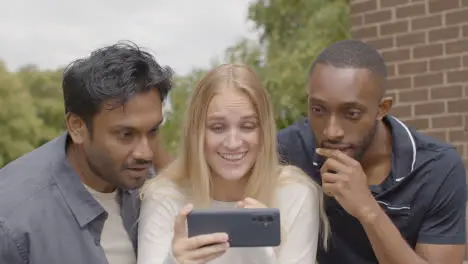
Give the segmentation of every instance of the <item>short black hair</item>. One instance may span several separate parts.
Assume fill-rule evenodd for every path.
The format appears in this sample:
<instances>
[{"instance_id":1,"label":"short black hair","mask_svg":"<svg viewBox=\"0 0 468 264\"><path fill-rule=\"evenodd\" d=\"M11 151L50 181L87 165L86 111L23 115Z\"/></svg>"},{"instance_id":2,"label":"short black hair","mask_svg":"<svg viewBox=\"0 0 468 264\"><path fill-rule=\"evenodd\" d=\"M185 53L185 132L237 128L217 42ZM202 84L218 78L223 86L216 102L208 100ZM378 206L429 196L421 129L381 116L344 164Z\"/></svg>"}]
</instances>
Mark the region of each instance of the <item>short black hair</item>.
<instances>
[{"instance_id":1,"label":"short black hair","mask_svg":"<svg viewBox=\"0 0 468 264\"><path fill-rule=\"evenodd\" d=\"M115 44L98 49L92 52L88 57L76 60L69 64L64 71L62 85L66 115L70 113L75 114L85 121L90 130L92 127L92 121L95 115L99 113L104 102L108 100L116 100L112 107L119 107L136 94L148 92L152 89L157 89L163 102L173 85L172 81L173 71L170 67L159 65L153 56L133 43L128 41L120 41Z\"/></svg>"},{"instance_id":2,"label":"short black hair","mask_svg":"<svg viewBox=\"0 0 468 264\"><path fill-rule=\"evenodd\" d=\"M384 59L378 51L370 45L358 40L352 40L348 39L346 40L342 40L334 43L322 51L316 58L312 64L309 71L309 78L316 64L325 64L340 68L360 68L369 70L373 74L385 80L387 76L387 68Z\"/></svg>"}]
</instances>

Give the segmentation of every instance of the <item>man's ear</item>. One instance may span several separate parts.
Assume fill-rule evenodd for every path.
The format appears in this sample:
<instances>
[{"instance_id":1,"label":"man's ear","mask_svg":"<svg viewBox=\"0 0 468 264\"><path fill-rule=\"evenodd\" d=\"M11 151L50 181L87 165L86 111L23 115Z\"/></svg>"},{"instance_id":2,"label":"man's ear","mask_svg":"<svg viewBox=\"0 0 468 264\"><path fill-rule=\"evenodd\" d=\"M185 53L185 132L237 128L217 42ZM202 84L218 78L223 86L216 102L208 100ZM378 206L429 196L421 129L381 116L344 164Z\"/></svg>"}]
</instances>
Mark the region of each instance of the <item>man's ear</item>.
<instances>
[{"instance_id":1,"label":"man's ear","mask_svg":"<svg viewBox=\"0 0 468 264\"><path fill-rule=\"evenodd\" d=\"M384 96L381 100L380 102L378 111L377 120L380 120L388 114L391 109L393 102L393 98L390 96Z\"/></svg>"},{"instance_id":2,"label":"man's ear","mask_svg":"<svg viewBox=\"0 0 468 264\"><path fill-rule=\"evenodd\" d=\"M76 115L72 113L68 113L66 116L66 123L67 129L72 140L74 144L83 144L88 137L88 129L85 122L81 118Z\"/></svg>"}]
</instances>

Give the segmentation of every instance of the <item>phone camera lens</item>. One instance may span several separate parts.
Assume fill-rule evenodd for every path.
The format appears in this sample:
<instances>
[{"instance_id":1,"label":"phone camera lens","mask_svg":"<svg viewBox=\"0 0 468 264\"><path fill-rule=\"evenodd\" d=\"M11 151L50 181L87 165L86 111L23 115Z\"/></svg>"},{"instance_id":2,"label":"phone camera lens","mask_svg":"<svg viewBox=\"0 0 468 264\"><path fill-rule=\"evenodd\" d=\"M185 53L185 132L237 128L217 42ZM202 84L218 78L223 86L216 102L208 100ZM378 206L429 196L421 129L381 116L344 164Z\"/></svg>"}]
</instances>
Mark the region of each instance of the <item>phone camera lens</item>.
<instances>
[{"instance_id":1,"label":"phone camera lens","mask_svg":"<svg viewBox=\"0 0 468 264\"><path fill-rule=\"evenodd\" d=\"M273 217L272 216L268 216L267 219L268 222L272 222L273 221Z\"/></svg>"},{"instance_id":2,"label":"phone camera lens","mask_svg":"<svg viewBox=\"0 0 468 264\"><path fill-rule=\"evenodd\" d=\"M260 221L264 221L264 217L263 216L259 216L258 219Z\"/></svg>"}]
</instances>

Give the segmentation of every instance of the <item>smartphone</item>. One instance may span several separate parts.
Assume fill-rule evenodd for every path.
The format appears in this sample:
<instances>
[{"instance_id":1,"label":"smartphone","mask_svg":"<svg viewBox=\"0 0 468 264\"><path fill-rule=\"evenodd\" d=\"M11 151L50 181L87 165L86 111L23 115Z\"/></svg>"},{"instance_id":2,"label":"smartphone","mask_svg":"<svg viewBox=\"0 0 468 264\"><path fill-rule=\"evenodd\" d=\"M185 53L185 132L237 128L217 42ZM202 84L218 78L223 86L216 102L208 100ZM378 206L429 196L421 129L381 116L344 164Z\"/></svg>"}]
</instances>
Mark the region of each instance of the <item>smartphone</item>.
<instances>
[{"instance_id":1,"label":"smartphone","mask_svg":"<svg viewBox=\"0 0 468 264\"><path fill-rule=\"evenodd\" d=\"M277 246L281 243L280 212L278 208L263 208L259 209L243 208L214 208L212 209L195 209L187 215L188 236L191 237L204 234L223 232L228 234L230 247L273 247Z\"/></svg>"}]
</instances>

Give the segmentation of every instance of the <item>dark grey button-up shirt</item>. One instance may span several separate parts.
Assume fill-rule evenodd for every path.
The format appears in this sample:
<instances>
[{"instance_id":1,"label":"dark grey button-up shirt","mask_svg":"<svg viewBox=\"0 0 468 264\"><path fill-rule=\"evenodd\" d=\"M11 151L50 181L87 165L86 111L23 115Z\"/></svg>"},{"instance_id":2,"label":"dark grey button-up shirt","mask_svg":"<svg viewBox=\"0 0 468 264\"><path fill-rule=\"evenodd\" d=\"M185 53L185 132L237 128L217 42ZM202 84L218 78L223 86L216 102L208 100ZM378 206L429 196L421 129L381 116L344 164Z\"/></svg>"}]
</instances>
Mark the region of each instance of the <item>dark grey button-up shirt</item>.
<instances>
[{"instance_id":1,"label":"dark grey button-up shirt","mask_svg":"<svg viewBox=\"0 0 468 264\"><path fill-rule=\"evenodd\" d=\"M108 214L86 189L69 163L65 153L67 134L63 134L39 148L12 162L0 170L0 264L65 264L104 264L108 263L100 243L101 231ZM140 204L136 190L121 191L118 194L123 222L137 253L137 222Z\"/></svg>"}]
</instances>

